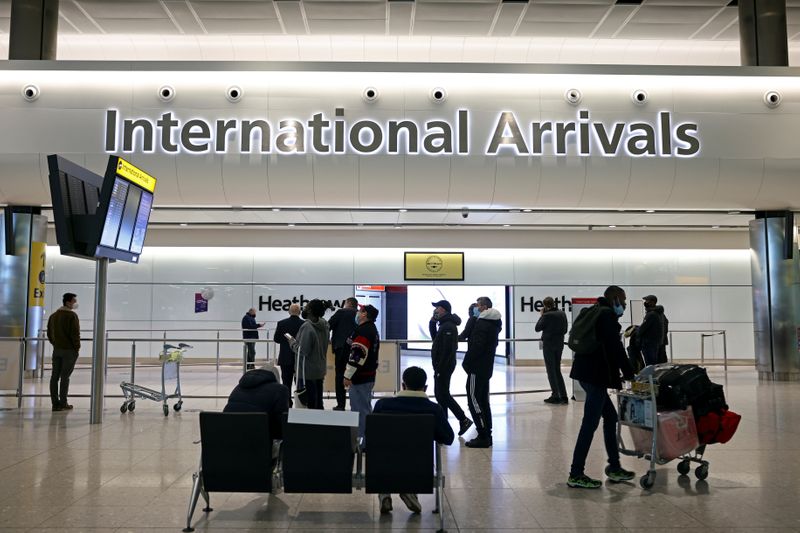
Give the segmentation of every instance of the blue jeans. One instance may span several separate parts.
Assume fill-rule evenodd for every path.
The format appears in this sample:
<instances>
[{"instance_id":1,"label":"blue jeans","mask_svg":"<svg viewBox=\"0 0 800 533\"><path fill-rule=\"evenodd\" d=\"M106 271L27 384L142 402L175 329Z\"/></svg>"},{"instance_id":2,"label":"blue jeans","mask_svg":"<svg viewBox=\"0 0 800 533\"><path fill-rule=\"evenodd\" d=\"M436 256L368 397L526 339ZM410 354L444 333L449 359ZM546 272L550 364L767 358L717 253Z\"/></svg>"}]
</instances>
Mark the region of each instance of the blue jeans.
<instances>
[{"instance_id":1,"label":"blue jeans","mask_svg":"<svg viewBox=\"0 0 800 533\"><path fill-rule=\"evenodd\" d=\"M364 440L366 416L372 413L371 395L374 387L374 381L356 385L351 385L349 389L349 394L351 410L359 413L359 438Z\"/></svg>"},{"instance_id":2,"label":"blue jeans","mask_svg":"<svg viewBox=\"0 0 800 533\"><path fill-rule=\"evenodd\" d=\"M584 474L585 464L594 434L602 417L603 420L603 429L604 441L608 458L608 462L611 468L620 468L620 460L616 429L618 417L612 401L608 394L606 387L592 384L581 381L580 383L586 392L586 398L584 406L584 414L573 455L573 459L569 476L576 477Z\"/></svg>"}]
</instances>

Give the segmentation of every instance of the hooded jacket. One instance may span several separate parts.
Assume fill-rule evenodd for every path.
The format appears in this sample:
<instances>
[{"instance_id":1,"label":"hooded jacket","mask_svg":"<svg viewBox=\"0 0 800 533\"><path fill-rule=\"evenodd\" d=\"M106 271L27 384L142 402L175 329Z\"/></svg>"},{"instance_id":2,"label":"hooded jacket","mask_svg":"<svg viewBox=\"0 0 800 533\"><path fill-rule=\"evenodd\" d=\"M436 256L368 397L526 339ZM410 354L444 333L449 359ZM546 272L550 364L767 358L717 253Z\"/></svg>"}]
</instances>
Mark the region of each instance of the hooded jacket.
<instances>
[{"instance_id":1,"label":"hooded jacket","mask_svg":"<svg viewBox=\"0 0 800 533\"><path fill-rule=\"evenodd\" d=\"M462 366L468 374L474 374L487 379L491 377L493 372L495 352L498 344L498 339L502 326L501 313L492 307L480 313L468 340L468 348Z\"/></svg>"},{"instance_id":2,"label":"hooded jacket","mask_svg":"<svg viewBox=\"0 0 800 533\"><path fill-rule=\"evenodd\" d=\"M432 320L429 324L429 329L433 342L431 350L432 365L435 374L446 373L452 373L456 365L456 356L458 345L458 331L457 326L461 324L461 318L455 314L448 313L436 320Z\"/></svg>"},{"instance_id":3,"label":"hooded jacket","mask_svg":"<svg viewBox=\"0 0 800 533\"><path fill-rule=\"evenodd\" d=\"M270 370L258 368L245 373L241 378L238 384L231 393L223 412L260 412L268 414L271 439L281 439L282 414L288 411L290 395L289 388L279 383L274 373Z\"/></svg>"},{"instance_id":4,"label":"hooded jacket","mask_svg":"<svg viewBox=\"0 0 800 533\"><path fill-rule=\"evenodd\" d=\"M327 321L323 318L319 318L316 322L309 319L304 322L298 331L295 341L291 346L296 355L296 363L297 375L299 380L319 380L324 379L327 368L327 352L329 341L329 329Z\"/></svg>"},{"instance_id":5,"label":"hooded jacket","mask_svg":"<svg viewBox=\"0 0 800 533\"><path fill-rule=\"evenodd\" d=\"M661 344L665 346L669 344L669 321L664 313L664 306L660 305L655 306L655 311L658 315L661 320L663 337Z\"/></svg>"},{"instance_id":6,"label":"hooded jacket","mask_svg":"<svg viewBox=\"0 0 800 533\"><path fill-rule=\"evenodd\" d=\"M634 373L623 346L620 333L621 327L610 302L605 297L600 297L597 304L603 308L597 319L595 326L595 334L600 346L595 351L588 353L575 353L570 377L576 380L608 388L621 389L622 385L620 377L620 371L626 379L632 380Z\"/></svg>"}]
</instances>

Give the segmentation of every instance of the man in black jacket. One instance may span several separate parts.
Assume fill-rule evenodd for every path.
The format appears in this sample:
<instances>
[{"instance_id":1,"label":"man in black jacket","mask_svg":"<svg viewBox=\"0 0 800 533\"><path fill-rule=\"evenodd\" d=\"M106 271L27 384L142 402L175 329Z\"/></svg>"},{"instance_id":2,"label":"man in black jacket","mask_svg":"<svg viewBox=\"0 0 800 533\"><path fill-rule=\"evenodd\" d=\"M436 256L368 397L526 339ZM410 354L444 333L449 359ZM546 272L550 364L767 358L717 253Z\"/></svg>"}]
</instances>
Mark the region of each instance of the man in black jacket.
<instances>
[{"instance_id":1,"label":"man in black jacket","mask_svg":"<svg viewBox=\"0 0 800 533\"><path fill-rule=\"evenodd\" d=\"M600 488L603 482L587 477L584 472L585 464L594 434L602 417L604 440L609 463L605 470L606 474L613 483L633 479L635 474L621 467L616 431L617 415L614 405L607 392L607 388L622 389L620 371L626 380L633 380L633 372L625 352L620 336L621 327L617 319L624 314L626 303L626 295L624 290L617 286L609 286L595 305L599 307L594 328L594 338L598 345L595 350L584 353L576 352L570 377L579 381L586 394L583 418L574 451L573 458L567 485L576 488Z\"/></svg>"},{"instance_id":2,"label":"man in black jacket","mask_svg":"<svg viewBox=\"0 0 800 533\"><path fill-rule=\"evenodd\" d=\"M653 365L658 363L658 353L664 338L662 314L659 314L656 309L657 297L653 295L647 295L643 299L645 314L641 325L638 330L638 338L646 365Z\"/></svg>"},{"instance_id":3,"label":"man in black jacket","mask_svg":"<svg viewBox=\"0 0 800 533\"><path fill-rule=\"evenodd\" d=\"M564 336L568 330L566 314L556 307L554 299L550 296L543 299L544 306L540 317L535 326L535 332L541 332L542 346L547 375L551 391L551 396L543 401L552 404L569 404L565 385L561 371L561 364L564 342Z\"/></svg>"},{"instance_id":4,"label":"man in black jacket","mask_svg":"<svg viewBox=\"0 0 800 533\"><path fill-rule=\"evenodd\" d=\"M655 310L661 319L663 336L662 341L659 347L657 359L657 363L667 363L668 359L666 347L669 343L669 321L664 312L664 307L661 305L656 305Z\"/></svg>"},{"instance_id":5,"label":"man in black jacket","mask_svg":"<svg viewBox=\"0 0 800 533\"><path fill-rule=\"evenodd\" d=\"M461 322L460 316L451 313L451 304L446 299L431 303L435 307L433 316L429 323L429 331L433 342L431 352L432 364L434 372L434 394L437 402L447 417L448 409L457 417L460 426L459 436L463 435L474 423L467 417L463 410L450 393L450 380L456 366L456 356L458 345L458 332L457 327Z\"/></svg>"},{"instance_id":6,"label":"man in black jacket","mask_svg":"<svg viewBox=\"0 0 800 533\"><path fill-rule=\"evenodd\" d=\"M256 343L251 341L258 339L259 335L257 330L265 325L262 323L257 323L255 319L256 315L256 309L251 307L241 320L242 336L245 341L246 352L247 370L251 370L255 368L254 364L256 351L255 346Z\"/></svg>"},{"instance_id":7,"label":"man in black jacket","mask_svg":"<svg viewBox=\"0 0 800 533\"><path fill-rule=\"evenodd\" d=\"M344 411L346 407L347 394L343 384L344 374L350 354L350 347L348 341L356 327L356 311L359 303L355 297L346 298L344 307L335 312L328 322L331 334L331 344L335 359L335 389L337 404L332 410Z\"/></svg>"},{"instance_id":8,"label":"man in black jacket","mask_svg":"<svg viewBox=\"0 0 800 533\"><path fill-rule=\"evenodd\" d=\"M303 321L300 317L301 310L299 304L290 304L289 311L289 317L278 322L274 334L273 339L279 346L278 364L281 370L281 378L283 385L291 390L295 369L295 355L290 346L285 334L296 337Z\"/></svg>"},{"instance_id":9,"label":"man in black jacket","mask_svg":"<svg viewBox=\"0 0 800 533\"><path fill-rule=\"evenodd\" d=\"M262 412L268 414L270 437L276 439L282 439L282 418L289 408L290 393L287 387L277 382L277 378L272 367L263 367L245 373L229 396L228 402L222 412Z\"/></svg>"},{"instance_id":10,"label":"man in black jacket","mask_svg":"<svg viewBox=\"0 0 800 533\"><path fill-rule=\"evenodd\" d=\"M487 448L492 446L492 419L489 398L489 383L493 372L495 352L497 347L499 334L502 328L501 313L492 307L492 301L487 297L480 297L477 301L477 306L474 313L478 315L468 341L468 349L461 367L468 373L467 386L468 405L479 435L467 442L466 446L474 448Z\"/></svg>"}]
</instances>

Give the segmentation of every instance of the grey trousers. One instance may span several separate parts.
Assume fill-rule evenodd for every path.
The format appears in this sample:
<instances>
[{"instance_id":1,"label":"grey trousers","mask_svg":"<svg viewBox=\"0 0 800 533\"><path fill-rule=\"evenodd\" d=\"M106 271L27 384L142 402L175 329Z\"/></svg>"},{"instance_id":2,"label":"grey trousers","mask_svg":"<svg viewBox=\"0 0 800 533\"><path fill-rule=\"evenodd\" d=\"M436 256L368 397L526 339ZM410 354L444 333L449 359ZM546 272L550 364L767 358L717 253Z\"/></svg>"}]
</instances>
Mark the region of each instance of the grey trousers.
<instances>
[{"instance_id":1,"label":"grey trousers","mask_svg":"<svg viewBox=\"0 0 800 533\"><path fill-rule=\"evenodd\" d=\"M567 399L568 397L563 377L561 373L561 364L563 349L563 343L550 345L550 344L544 345L543 350L545 365L549 383L552 393L552 397L562 399Z\"/></svg>"}]
</instances>

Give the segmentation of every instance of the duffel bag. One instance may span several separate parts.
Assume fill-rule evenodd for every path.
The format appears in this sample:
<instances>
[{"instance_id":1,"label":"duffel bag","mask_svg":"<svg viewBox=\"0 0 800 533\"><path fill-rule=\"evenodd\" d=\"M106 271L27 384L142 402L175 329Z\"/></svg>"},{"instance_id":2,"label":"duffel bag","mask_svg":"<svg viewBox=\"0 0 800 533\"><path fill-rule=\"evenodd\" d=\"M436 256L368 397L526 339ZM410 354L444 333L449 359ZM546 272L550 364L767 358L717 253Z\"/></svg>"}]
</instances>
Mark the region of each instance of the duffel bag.
<instances>
[{"instance_id":1,"label":"duffel bag","mask_svg":"<svg viewBox=\"0 0 800 533\"><path fill-rule=\"evenodd\" d=\"M653 379L658 385L659 390L657 399L658 407L665 410L682 410L695 403L697 399L701 397L712 389L712 384L705 369L696 365L660 364L644 369L640 375L646 380L647 376L652 375Z\"/></svg>"},{"instance_id":2,"label":"duffel bag","mask_svg":"<svg viewBox=\"0 0 800 533\"><path fill-rule=\"evenodd\" d=\"M732 438L736 431L741 420L741 415L726 409L718 412L710 412L701 416L697 420L696 425L699 443L701 445L719 443L726 443Z\"/></svg>"},{"instance_id":3,"label":"duffel bag","mask_svg":"<svg viewBox=\"0 0 800 533\"><path fill-rule=\"evenodd\" d=\"M728 409L724 393L723 386L715 383L711 383L711 388L692 401L691 404L696 418L711 412L720 412Z\"/></svg>"}]
</instances>

